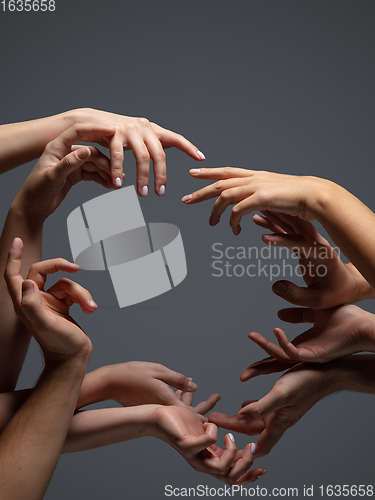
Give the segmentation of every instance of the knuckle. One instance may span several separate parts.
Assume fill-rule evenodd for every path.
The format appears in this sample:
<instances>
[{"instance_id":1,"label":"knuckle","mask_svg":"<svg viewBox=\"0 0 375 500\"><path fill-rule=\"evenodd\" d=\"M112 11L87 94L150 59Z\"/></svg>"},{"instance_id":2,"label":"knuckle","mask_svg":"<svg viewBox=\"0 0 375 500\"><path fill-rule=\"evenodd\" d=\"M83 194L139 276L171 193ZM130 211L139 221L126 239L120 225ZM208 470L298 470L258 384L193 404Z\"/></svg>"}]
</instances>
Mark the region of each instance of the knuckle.
<instances>
[{"instance_id":1,"label":"knuckle","mask_svg":"<svg viewBox=\"0 0 375 500\"><path fill-rule=\"evenodd\" d=\"M166 155L163 149L161 149L157 151L158 152L154 154L153 159L153 160L157 161L162 162L166 160Z\"/></svg>"},{"instance_id":2,"label":"knuckle","mask_svg":"<svg viewBox=\"0 0 375 500\"><path fill-rule=\"evenodd\" d=\"M138 119L138 122L141 127L149 127L151 126L150 121L146 118L142 117Z\"/></svg>"},{"instance_id":3,"label":"knuckle","mask_svg":"<svg viewBox=\"0 0 375 500\"><path fill-rule=\"evenodd\" d=\"M150 155L148 151L146 150L142 150L139 154L139 160L143 161L144 162L148 162L150 159Z\"/></svg>"},{"instance_id":4,"label":"knuckle","mask_svg":"<svg viewBox=\"0 0 375 500\"><path fill-rule=\"evenodd\" d=\"M111 153L111 155L112 159L117 160L123 160L124 156L123 150L117 150Z\"/></svg>"},{"instance_id":5,"label":"knuckle","mask_svg":"<svg viewBox=\"0 0 375 500\"><path fill-rule=\"evenodd\" d=\"M235 205L232 209L232 216L236 216L240 214L240 210L241 210L239 206L237 205Z\"/></svg>"},{"instance_id":6,"label":"knuckle","mask_svg":"<svg viewBox=\"0 0 375 500\"><path fill-rule=\"evenodd\" d=\"M219 198L221 199L221 201L227 202L229 203L232 199L232 192L231 194L230 190L226 190L222 192Z\"/></svg>"},{"instance_id":7,"label":"knuckle","mask_svg":"<svg viewBox=\"0 0 375 500\"><path fill-rule=\"evenodd\" d=\"M157 174L156 176L155 174L155 179L159 181L161 184L165 184L167 180L167 176L164 174Z\"/></svg>"},{"instance_id":8,"label":"knuckle","mask_svg":"<svg viewBox=\"0 0 375 500\"><path fill-rule=\"evenodd\" d=\"M234 169L235 168L231 167L228 166L223 168L223 172L226 177L228 177L228 178L233 176Z\"/></svg>"}]
</instances>

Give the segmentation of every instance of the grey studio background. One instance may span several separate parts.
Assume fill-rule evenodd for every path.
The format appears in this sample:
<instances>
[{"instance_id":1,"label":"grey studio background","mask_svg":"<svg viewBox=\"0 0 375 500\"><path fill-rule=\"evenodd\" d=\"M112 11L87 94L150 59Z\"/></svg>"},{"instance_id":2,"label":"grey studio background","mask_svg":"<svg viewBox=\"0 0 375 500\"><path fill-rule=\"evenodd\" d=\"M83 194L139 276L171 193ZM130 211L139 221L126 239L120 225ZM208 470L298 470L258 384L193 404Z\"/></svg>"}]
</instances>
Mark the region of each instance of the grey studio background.
<instances>
[{"instance_id":1,"label":"grey studio background","mask_svg":"<svg viewBox=\"0 0 375 500\"><path fill-rule=\"evenodd\" d=\"M79 107L91 107L132 116L144 116L189 138L208 157L203 166L233 165L296 174L323 176L342 184L374 210L374 79L375 5L366 1L171 1L57 0L55 13L0 13L1 123L28 120ZM229 212L215 229L208 226L208 220L213 201L189 207L180 202L182 196L205 184L190 177L187 171L198 164L177 150L168 151L168 183L164 199L152 193L140 203L147 222L170 222L180 228L186 251L188 274L184 282L166 294L135 306L119 309L109 296L96 296L100 309L89 317L74 308L73 315L91 337L94 348L88 369L129 360L156 361L194 378L199 387L195 400L206 398L213 392L221 392L217 411L236 413L245 399L258 398L270 390L279 375L271 375L240 384L239 373L264 354L246 338L251 329L273 338L272 327L283 326L275 313L286 304L271 292L271 282L265 277L213 278L211 245L262 246L261 231L247 216L240 237L233 236L228 223ZM314 498L320 498L318 486L332 484L373 484L374 395L341 393L320 402L286 433L270 455L257 461L268 473L256 483L263 487L299 487L301 499L303 486L315 486ZM167 483L176 487L223 486L212 477L196 473L172 448L157 439L147 438L86 452L62 456L46 496L47 500L80 499L163 499ZM84 182L74 188L58 210L45 224L43 258L71 257L66 227L67 215L80 204L105 192L99 185ZM28 165L1 176L0 193L1 221L32 166ZM20 389L35 383L42 366L38 349L33 345L19 383ZM125 185L135 184L135 165L131 152L126 152ZM74 278L86 286L96 286L94 273L79 272ZM236 434L237 445L242 447L254 439ZM295 325L285 327L290 339L302 328ZM375 313L374 303L368 301L361 306ZM226 433L220 430L220 443Z\"/></svg>"}]
</instances>

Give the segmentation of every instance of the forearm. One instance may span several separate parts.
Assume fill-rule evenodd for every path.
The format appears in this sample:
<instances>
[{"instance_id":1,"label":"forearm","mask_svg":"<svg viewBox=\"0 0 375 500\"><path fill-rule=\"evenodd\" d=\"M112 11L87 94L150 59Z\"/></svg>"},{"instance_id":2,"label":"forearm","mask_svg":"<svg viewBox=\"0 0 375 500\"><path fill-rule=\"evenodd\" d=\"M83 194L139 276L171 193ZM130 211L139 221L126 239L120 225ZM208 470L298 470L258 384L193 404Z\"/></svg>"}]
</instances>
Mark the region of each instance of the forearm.
<instances>
[{"instance_id":1,"label":"forearm","mask_svg":"<svg viewBox=\"0 0 375 500\"><path fill-rule=\"evenodd\" d=\"M353 195L343 188L327 180L324 187L314 196L311 202L313 215L322 225L335 243L359 271L372 287L375 287L375 214L365 205Z\"/></svg>"},{"instance_id":2,"label":"forearm","mask_svg":"<svg viewBox=\"0 0 375 500\"><path fill-rule=\"evenodd\" d=\"M25 122L2 125L0 127L0 174L37 158L41 155L46 145L75 123L79 112L75 110L66 112L49 117Z\"/></svg>"},{"instance_id":3,"label":"forearm","mask_svg":"<svg viewBox=\"0 0 375 500\"><path fill-rule=\"evenodd\" d=\"M150 436L155 435L154 409L159 405L141 405L143 406L82 411L75 414L72 420L64 447L62 452L67 453L81 451L109 445L141 437Z\"/></svg>"},{"instance_id":4,"label":"forearm","mask_svg":"<svg viewBox=\"0 0 375 500\"><path fill-rule=\"evenodd\" d=\"M371 394L375 394L375 354L358 354L356 355L351 355L332 362L337 364L341 374L340 378L337 379L337 390L342 390L360 392Z\"/></svg>"},{"instance_id":5,"label":"forearm","mask_svg":"<svg viewBox=\"0 0 375 500\"><path fill-rule=\"evenodd\" d=\"M362 300L371 299L375 298L375 290L362 275L358 270L353 264L349 262L349 263L345 264L347 268L353 276L354 287L352 287L352 295L350 303L358 302Z\"/></svg>"},{"instance_id":6,"label":"forearm","mask_svg":"<svg viewBox=\"0 0 375 500\"><path fill-rule=\"evenodd\" d=\"M46 367L35 389L10 422L0 437L0 497L4 500L22 499L33 500L41 499L47 489L63 447L75 408L78 395L87 364L88 357L62 363L51 367Z\"/></svg>"},{"instance_id":7,"label":"forearm","mask_svg":"<svg viewBox=\"0 0 375 500\"><path fill-rule=\"evenodd\" d=\"M25 278L32 264L41 259L43 221L31 218L26 211L21 211L14 202L9 211L0 240L0 315L2 323L0 337L0 393L14 390L20 372L25 358L30 340L30 334L24 325L17 317L3 277L9 249L15 237L20 237L24 243L24 257L22 261L22 274Z\"/></svg>"}]
</instances>

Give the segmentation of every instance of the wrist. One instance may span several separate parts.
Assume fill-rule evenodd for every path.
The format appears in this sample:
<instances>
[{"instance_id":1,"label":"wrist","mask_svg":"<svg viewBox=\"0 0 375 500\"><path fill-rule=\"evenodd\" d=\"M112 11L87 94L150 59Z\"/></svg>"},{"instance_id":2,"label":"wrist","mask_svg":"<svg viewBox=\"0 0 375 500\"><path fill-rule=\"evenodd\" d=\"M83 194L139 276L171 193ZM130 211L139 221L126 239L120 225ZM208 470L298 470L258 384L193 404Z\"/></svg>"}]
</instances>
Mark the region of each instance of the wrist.
<instances>
[{"instance_id":1,"label":"wrist","mask_svg":"<svg viewBox=\"0 0 375 500\"><path fill-rule=\"evenodd\" d=\"M313 184L309 187L309 191L307 194L306 205L307 211L311 216L311 220L315 219L319 221L330 212L332 208L342 194L340 194L340 191L346 191L345 189L329 180L316 177L310 177Z\"/></svg>"},{"instance_id":2,"label":"wrist","mask_svg":"<svg viewBox=\"0 0 375 500\"><path fill-rule=\"evenodd\" d=\"M33 200L26 195L21 187L21 189L12 203L8 213L12 216L21 221L26 222L30 229L34 229L42 228L43 224L46 219L46 216L33 210Z\"/></svg>"}]
</instances>

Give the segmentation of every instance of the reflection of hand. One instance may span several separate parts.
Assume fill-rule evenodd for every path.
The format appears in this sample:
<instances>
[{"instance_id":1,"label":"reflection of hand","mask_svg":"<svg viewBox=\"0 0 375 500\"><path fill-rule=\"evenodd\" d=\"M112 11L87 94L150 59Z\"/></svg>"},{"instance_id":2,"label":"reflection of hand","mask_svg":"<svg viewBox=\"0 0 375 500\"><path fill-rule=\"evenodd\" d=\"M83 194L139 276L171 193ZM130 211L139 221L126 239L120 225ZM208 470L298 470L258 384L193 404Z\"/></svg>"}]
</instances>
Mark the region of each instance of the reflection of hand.
<instances>
[{"instance_id":1,"label":"reflection of hand","mask_svg":"<svg viewBox=\"0 0 375 500\"><path fill-rule=\"evenodd\" d=\"M186 196L181 200L187 204L191 204L218 197L213 207L210 219L210 225L218 224L221 216L229 205L235 205L231 211L230 224L235 235L239 234L241 230L240 223L242 217L256 210L267 210L292 215L296 215L305 220L313 220L315 216L315 207L318 197L323 190L335 185L326 180L313 177L287 175L268 172L257 171L238 168L227 167L221 168L190 170L190 174L197 178L219 181Z\"/></svg>"},{"instance_id":2,"label":"reflection of hand","mask_svg":"<svg viewBox=\"0 0 375 500\"><path fill-rule=\"evenodd\" d=\"M197 385L191 379L160 364L148 362L133 361L114 365L105 366L87 374L82 385L81 393L78 403L78 408L94 402L111 399L124 406L130 406L146 404L181 405L191 405L193 393L197 389ZM221 397L217 394L211 396L206 402L198 404L194 411L204 414L214 406ZM177 392L173 391L170 386L177 388Z\"/></svg>"},{"instance_id":3,"label":"reflection of hand","mask_svg":"<svg viewBox=\"0 0 375 500\"><path fill-rule=\"evenodd\" d=\"M79 285L65 278L58 281L47 291L43 290L47 275L60 270L71 273L78 271L78 266L62 259L56 259L35 263L30 270L26 281L20 276L23 241L16 237L10 250L5 272L5 279L17 314L41 346L45 356L46 360L68 358L76 355L91 356L91 342L74 320L69 316L69 307L74 303L78 303L85 313L92 313L97 307L93 301L90 293Z\"/></svg>"},{"instance_id":4,"label":"reflection of hand","mask_svg":"<svg viewBox=\"0 0 375 500\"><path fill-rule=\"evenodd\" d=\"M263 241L268 244L280 246L292 249L299 258L300 270L307 287L299 287L288 281L278 281L273 286L273 291L292 304L317 309L326 309L348 303L352 303L365 298L370 298L373 294L372 288L352 264L344 264L325 238L321 236L310 222L302 220L298 217L264 211L265 218L255 214L253 219L256 224L266 229L271 230L274 234L263 236Z\"/></svg>"},{"instance_id":5,"label":"reflection of hand","mask_svg":"<svg viewBox=\"0 0 375 500\"><path fill-rule=\"evenodd\" d=\"M45 219L58 207L73 185L82 180L92 180L106 187L111 187L109 159L95 148L85 146L78 149L71 147L88 132L96 132L108 135L113 134L113 129L91 125L77 125L69 128L58 137L47 145L41 157L24 183L13 204L28 214L32 213L38 218Z\"/></svg>"},{"instance_id":6,"label":"reflection of hand","mask_svg":"<svg viewBox=\"0 0 375 500\"><path fill-rule=\"evenodd\" d=\"M276 360L286 363L302 361L323 363L350 354L362 351L371 351L375 350L374 340L375 336L374 327L374 315L365 311L354 305L348 305L326 310L316 310L301 308L290 308L279 311L278 315L281 320L293 323L314 323L314 326L295 338L291 344L284 333L279 327L273 330L280 346L277 346L258 333L254 332L249 333L249 338L257 344Z\"/></svg>"},{"instance_id":7,"label":"reflection of hand","mask_svg":"<svg viewBox=\"0 0 375 500\"><path fill-rule=\"evenodd\" d=\"M244 450L237 451L233 436L229 434L224 437L225 450L215 445L217 438L217 427L212 423L203 423L197 414L181 406L163 406L154 409L154 418L155 430L153 435L165 441L177 450L195 470L209 474L229 484L243 484L253 482L264 473L264 469L259 468L246 472L253 463L253 456L251 451L254 445L248 444Z\"/></svg>"},{"instance_id":8,"label":"reflection of hand","mask_svg":"<svg viewBox=\"0 0 375 500\"><path fill-rule=\"evenodd\" d=\"M119 187L122 181L123 173L124 150L132 150L136 160L137 170L137 190L139 195L146 196L148 191L150 159L153 161L155 193L159 195L164 195L167 177L165 156L164 149L175 147L186 153L196 160L203 160L204 156L196 147L181 135L165 129L154 123L149 122L146 118L134 118L92 109L80 109L73 113L78 114L77 123L94 123L114 128L114 134L110 136L91 133L81 138L85 142L96 142L110 149L112 185Z\"/></svg>"},{"instance_id":9,"label":"reflection of hand","mask_svg":"<svg viewBox=\"0 0 375 500\"><path fill-rule=\"evenodd\" d=\"M313 365L302 363L289 369L276 383L270 392L259 401L245 402L238 415L229 416L218 413L213 413L209 416L209 420L221 427L247 434L257 422L264 422L265 426L258 439L255 457L259 457L268 454L282 436L286 430L292 426L318 401L325 396L337 390L335 382L340 375L334 362L324 365Z\"/></svg>"}]
</instances>

